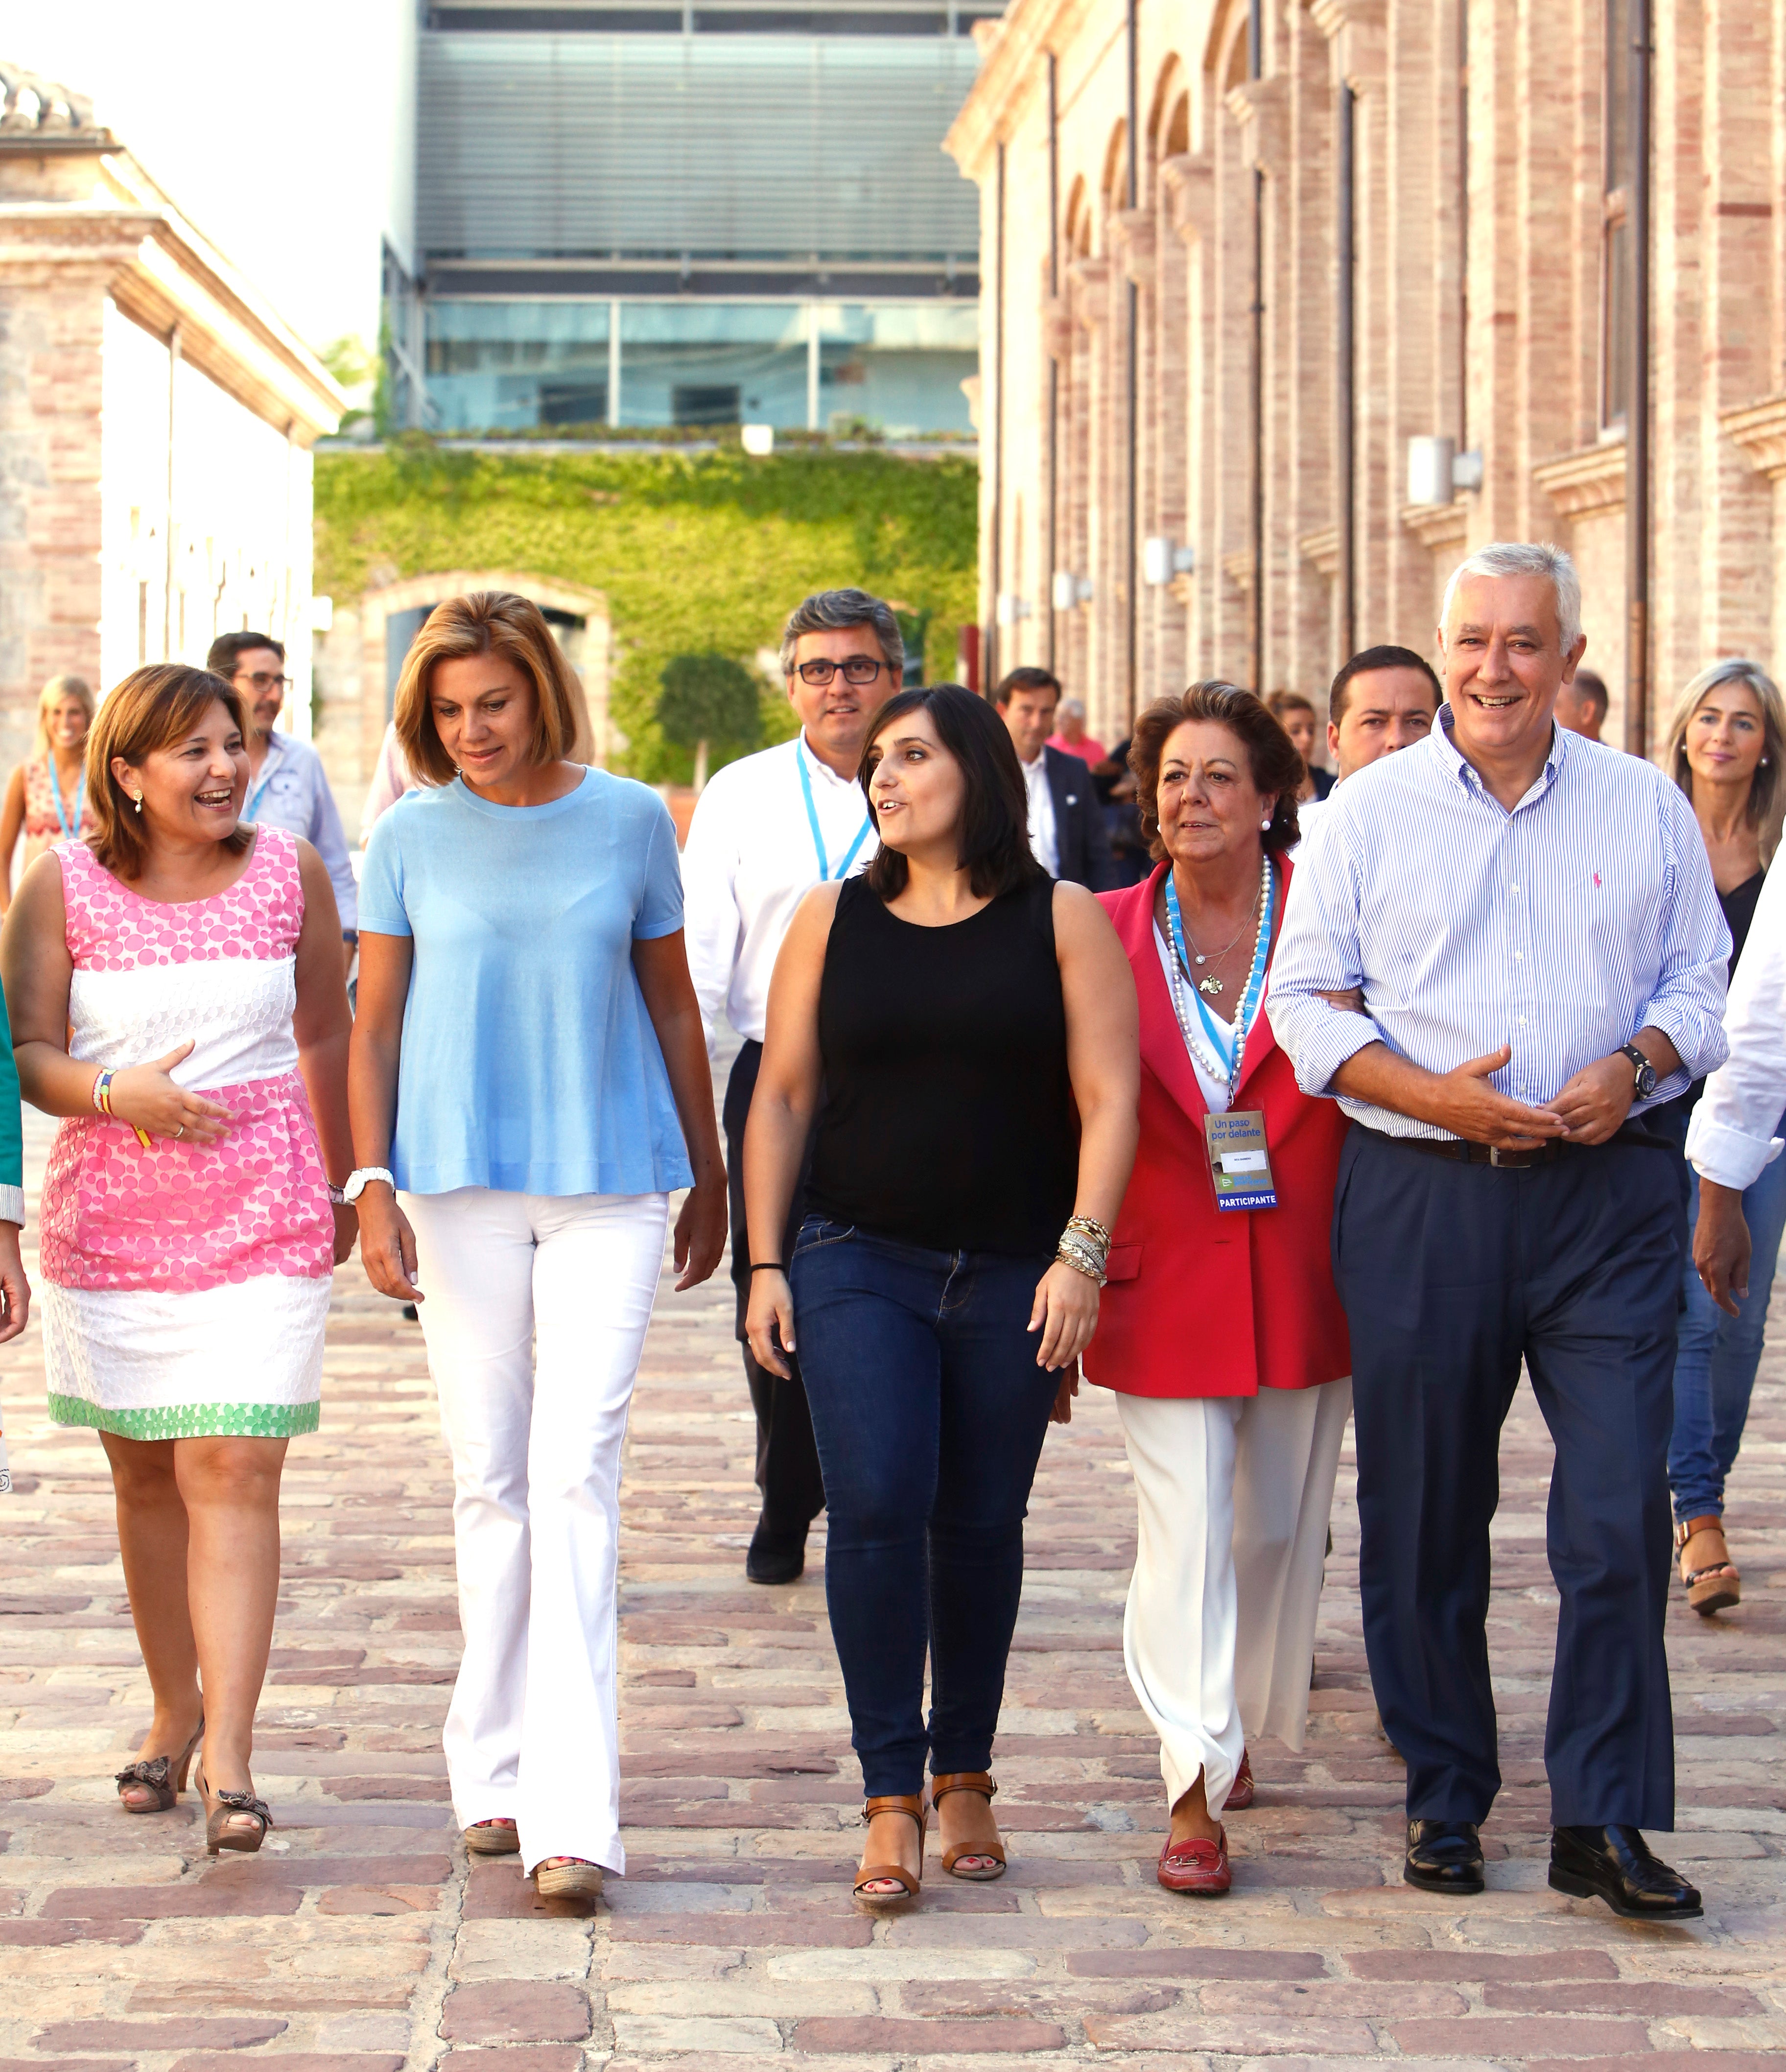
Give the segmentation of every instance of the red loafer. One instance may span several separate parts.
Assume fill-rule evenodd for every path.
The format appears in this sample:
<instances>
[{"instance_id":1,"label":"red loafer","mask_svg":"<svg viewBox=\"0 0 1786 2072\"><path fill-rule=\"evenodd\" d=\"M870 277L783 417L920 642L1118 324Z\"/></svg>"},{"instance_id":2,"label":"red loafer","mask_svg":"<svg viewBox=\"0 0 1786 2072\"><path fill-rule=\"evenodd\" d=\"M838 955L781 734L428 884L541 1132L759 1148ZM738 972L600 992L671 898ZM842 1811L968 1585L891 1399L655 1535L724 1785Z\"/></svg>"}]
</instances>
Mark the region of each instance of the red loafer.
<instances>
[{"instance_id":1,"label":"red loafer","mask_svg":"<svg viewBox=\"0 0 1786 2072\"><path fill-rule=\"evenodd\" d=\"M1194 1837L1174 1844L1169 1839L1159 1857L1156 1875L1161 1886L1170 1891L1207 1896L1226 1893L1231 1887L1231 1874L1224 1829L1215 1842Z\"/></svg>"},{"instance_id":2,"label":"red loafer","mask_svg":"<svg viewBox=\"0 0 1786 2072\"><path fill-rule=\"evenodd\" d=\"M1241 1761L1223 1808L1224 1811L1245 1810L1251 1807L1254 1802L1255 1787L1248 1753L1244 1747Z\"/></svg>"}]
</instances>

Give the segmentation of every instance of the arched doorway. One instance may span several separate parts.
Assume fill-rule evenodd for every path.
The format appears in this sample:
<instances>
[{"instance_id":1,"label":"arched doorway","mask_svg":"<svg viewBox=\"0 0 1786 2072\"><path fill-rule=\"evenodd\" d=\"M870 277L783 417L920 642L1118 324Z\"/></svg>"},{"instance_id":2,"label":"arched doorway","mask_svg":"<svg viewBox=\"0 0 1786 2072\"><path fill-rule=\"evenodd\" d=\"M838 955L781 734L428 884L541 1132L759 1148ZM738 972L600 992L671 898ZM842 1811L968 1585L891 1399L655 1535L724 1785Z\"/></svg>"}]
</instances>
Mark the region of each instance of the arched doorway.
<instances>
[{"instance_id":1,"label":"arched doorway","mask_svg":"<svg viewBox=\"0 0 1786 2072\"><path fill-rule=\"evenodd\" d=\"M314 658L318 713L317 742L353 838L359 803L380 753L404 658L429 610L443 599L475 590L503 590L526 597L540 607L581 683L590 724L592 760L605 767L618 742L608 717L611 627L606 597L585 586L515 570L450 569L409 576L370 588L355 599L335 598L330 628L317 636Z\"/></svg>"}]
</instances>

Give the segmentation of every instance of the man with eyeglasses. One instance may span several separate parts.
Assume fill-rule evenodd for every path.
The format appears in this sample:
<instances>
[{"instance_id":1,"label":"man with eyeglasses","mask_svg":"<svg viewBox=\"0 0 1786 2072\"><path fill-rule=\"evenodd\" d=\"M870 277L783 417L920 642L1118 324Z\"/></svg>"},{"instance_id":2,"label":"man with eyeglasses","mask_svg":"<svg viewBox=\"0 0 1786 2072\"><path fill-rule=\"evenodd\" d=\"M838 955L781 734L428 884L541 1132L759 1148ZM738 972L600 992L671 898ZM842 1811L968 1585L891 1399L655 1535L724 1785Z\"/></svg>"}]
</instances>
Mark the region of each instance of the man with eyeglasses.
<instances>
[{"instance_id":1,"label":"man with eyeglasses","mask_svg":"<svg viewBox=\"0 0 1786 2072\"><path fill-rule=\"evenodd\" d=\"M220 635L211 646L205 666L233 684L243 703L248 722L245 741L249 765L248 783L241 814L242 821L277 826L310 842L328 871L335 892L343 939L344 968L351 968L357 946L357 890L339 812L319 757L311 745L274 727L290 680L285 672L285 647L264 633L246 630Z\"/></svg>"},{"instance_id":2,"label":"man with eyeglasses","mask_svg":"<svg viewBox=\"0 0 1786 2072\"><path fill-rule=\"evenodd\" d=\"M762 1508L746 1560L746 1577L763 1585L791 1582L803 1572L809 1523L823 1507L823 1483L798 1361L786 1379L762 1368L751 1355L743 1329L751 1265L743 1199L742 1151L745 1126L762 1055L770 972L800 900L822 879L841 878L865 868L878 846L856 774L873 714L901 685L905 650L897 622L889 606L856 588L824 591L806 598L787 620L779 655L789 700L801 723L796 738L731 763L716 772L700 796L683 856L687 953L712 1052L721 1013L744 1041L728 1083L723 1112L729 1172L733 1279L737 1293L737 1326L758 1425L757 1479ZM803 1215L804 1174L791 1207L782 1256L786 1259Z\"/></svg>"}]
</instances>

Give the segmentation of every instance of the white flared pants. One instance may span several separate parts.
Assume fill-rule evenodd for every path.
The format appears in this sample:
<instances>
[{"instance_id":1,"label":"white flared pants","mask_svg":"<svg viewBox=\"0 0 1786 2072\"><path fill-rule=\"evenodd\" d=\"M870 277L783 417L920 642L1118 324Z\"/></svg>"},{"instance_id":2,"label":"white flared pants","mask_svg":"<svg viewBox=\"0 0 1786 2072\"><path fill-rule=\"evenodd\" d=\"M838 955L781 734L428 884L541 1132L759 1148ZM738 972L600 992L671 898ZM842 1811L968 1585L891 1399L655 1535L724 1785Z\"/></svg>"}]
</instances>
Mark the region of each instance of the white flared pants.
<instances>
[{"instance_id":1,"label":"white flared pants","mask_svg":"<svg viewBox=\"0 0 1786 2072\"><path fill-rule=\"evenodd\" d=\"M416 1234L423 1330L454 1470L454 1522L464 1651L444 1734L455 1815L462 1827L494 1817L516 1819L524 1871L548 1856L577 1856L621 1873L616 1678L616 1603L620 1461L630 1397L661 1267L667 1195L548 1197L474 1188L401 1198Z\"/></svg>"},{"instance_id":2,"label":"white flared pants","mask_svg":"<svg viewBox=\"0 0 1786 2072\"><path fill-rule=\"evenodd\" d=\"M1303 1390L1263 1389L1252 1398L1160 1399L1116 1394L1137 1496L1139 1540L1124 1615L1124 1660L1136 1697L1161 1737L1161 1769L1170 1807L1205 1774L1208 1808L1218 1820L1248 1737L1270 1733L1296 1750L1303 1746L1313 1641L1337 1460L1352 1398L1347 1379Z\"/></svg>"}]
</instances>

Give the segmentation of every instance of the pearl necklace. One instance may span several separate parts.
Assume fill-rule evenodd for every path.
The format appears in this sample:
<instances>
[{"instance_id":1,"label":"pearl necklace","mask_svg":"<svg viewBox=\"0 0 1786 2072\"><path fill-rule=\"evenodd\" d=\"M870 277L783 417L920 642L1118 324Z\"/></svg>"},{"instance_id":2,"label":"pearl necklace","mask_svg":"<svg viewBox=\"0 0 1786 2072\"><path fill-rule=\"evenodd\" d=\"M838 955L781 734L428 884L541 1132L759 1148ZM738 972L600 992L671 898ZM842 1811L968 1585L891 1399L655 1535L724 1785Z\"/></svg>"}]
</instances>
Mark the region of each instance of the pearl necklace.
<instances>
[{"instance_id":1,"label":"pearl necklace","mask_svg":"<svg viewBox=\"0 0 1786 2072\"><path fill-rule=\"evenodd\" d=\"M1176 1017L1189 1051L1207 1077L1217 1084L1226 1081L1230 1106L1239 1078L1246 1042L1262 993L1271 917L1271 864L1268 852L1263 857L1255 942L1246 985L1234 1022L1231 1057L1226 1065L1205 1042L1194 1026L1195 1009L1188 1013L1185 982L1190 971L1180 936L1188 941L1170 867L1165 882L1171 993Z\"/></svg>"}]
</instances>

